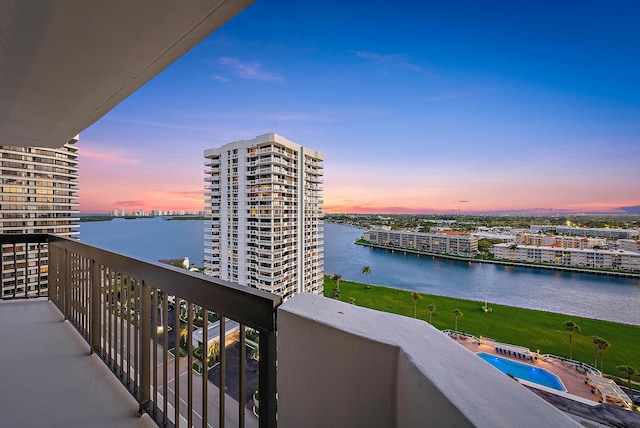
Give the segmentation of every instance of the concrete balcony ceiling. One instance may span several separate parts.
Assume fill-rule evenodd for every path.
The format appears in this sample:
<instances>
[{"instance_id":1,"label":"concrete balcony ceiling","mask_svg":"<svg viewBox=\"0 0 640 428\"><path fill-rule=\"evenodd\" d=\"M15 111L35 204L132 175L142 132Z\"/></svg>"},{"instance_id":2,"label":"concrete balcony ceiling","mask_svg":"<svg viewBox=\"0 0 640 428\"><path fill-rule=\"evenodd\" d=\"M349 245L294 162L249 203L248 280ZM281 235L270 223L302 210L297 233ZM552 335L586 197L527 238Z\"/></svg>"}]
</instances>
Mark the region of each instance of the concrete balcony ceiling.
<instances>
[{"instance_id":1,"label":"concrete balcony ceiling","mask_svg":"<svg viewBox=\"0 0 640 428\"><path fill-rule=\"evenodd\" d=\"M38 1L4 0L0 9L0 145L59 147L102 117L115 106L207 36L249 5L254 0L192 0L185 2L162 0L112 0L105 2L78 0L48 0Z\"/></svg>"}]
</instances>

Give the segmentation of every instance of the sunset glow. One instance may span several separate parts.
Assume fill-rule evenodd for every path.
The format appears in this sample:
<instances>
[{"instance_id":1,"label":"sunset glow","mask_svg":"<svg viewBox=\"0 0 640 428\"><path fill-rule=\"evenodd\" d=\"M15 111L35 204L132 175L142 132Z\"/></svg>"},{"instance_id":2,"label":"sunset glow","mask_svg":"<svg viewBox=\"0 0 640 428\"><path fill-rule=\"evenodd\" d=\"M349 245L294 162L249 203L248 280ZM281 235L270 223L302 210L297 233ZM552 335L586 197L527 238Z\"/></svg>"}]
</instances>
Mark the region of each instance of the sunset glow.
<instances>
[{"instance_id":1,"label":"sunset glow","mask_svg":"<svg viewBox=\"0 0 640 428\"><path fill-rule=\"evenodd\" d=\"M609 2L605 8L591 3L581 4L579 15L571 3L529 6L499 2L370 2L366 6L345 8L343 3L256 2L80 135L80 212L103 213L113 209L202 211L204 204L204 149L272 132L325 154L324 208L327 213L476 213L623 212L620 207L640 206L640 143L640 87L636 73L640 66L640 48L635 37L639 6L631 2Z\"/></svg>"}]
</instances>

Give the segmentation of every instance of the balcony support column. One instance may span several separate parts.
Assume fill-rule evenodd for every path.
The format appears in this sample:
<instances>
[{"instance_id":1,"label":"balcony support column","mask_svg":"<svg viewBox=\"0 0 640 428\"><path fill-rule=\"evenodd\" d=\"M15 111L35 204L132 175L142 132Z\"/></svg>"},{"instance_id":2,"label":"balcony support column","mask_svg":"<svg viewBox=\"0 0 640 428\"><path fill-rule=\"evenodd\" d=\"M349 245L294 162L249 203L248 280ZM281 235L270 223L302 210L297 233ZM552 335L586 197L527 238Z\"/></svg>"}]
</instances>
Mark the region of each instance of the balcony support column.
<instances>
[{"instance_id":1,"label":"balcony support column","mask_svg":"<svg viewBox=\"0 0 640 428\"><path fill-rule=\"evenodd\" d=\"M94 351L99 352L101 338L100 337L100 318L101 314L100 309L100 302L101 298L100 293L100 274L99 265L94 260L90 260L90 298L89 296L90 304L90 340L91 354Z\"/></svg>"},{"instance_id":2,"label":"balcony support column","mask_svg":"<svg viewBox=\"0 0 640 428\"><path fill-rule=\"evenodd\" d=\"M259 399L260 403L259 410L259 428L276 427L277 423L276 410L276 392L277 388L276 379L276 338L275 333L263 330L259 330Z\"/></svg>"},{"instance_id":3,"label":"balcony support column","mask_svg":"<svg viewBox=\"0 0 640 428\"><path fill-rule=\"evenodd\" d=\"M150 394L150 351L151 329L151 286L142 280L141 289L141 296L140 300L141 304L140 319L140 361L138 366L140 370L140 384L138 392L139 396L138 400L140 404L139 414L141 414L145 411L150 414L149 406L151 397Z\"/></svg>"}]
</instances>

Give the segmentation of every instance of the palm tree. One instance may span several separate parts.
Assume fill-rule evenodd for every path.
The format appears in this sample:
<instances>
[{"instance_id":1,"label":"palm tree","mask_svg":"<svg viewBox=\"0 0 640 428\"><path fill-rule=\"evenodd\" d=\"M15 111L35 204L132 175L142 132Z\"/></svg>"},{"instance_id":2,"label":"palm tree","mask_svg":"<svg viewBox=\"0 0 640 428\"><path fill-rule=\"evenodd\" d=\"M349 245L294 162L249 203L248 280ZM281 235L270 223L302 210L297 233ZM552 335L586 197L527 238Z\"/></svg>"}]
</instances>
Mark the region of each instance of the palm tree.
<instances>
[{"instance_id":1,"label":"palm tree","mask_svg":"<svg viewBox=\"0 0 640 428\"><path fill-rule=\"evenodd\" d=\"M569 331L569 338L570 352L569 359L573 360L572 359L572 335L573 331L579 331L580 329L578 325L571 321L566 321L564 324L566 329Z\"/></svg>"},{"instance_id":2,"label":"palm tree","mask_svg":"<svg viewBox=\"0 0 640 428\"><path fill-rule=\"evenodd\" d=\"M594 351L595 355L594 362L594 366L597 370L597 360L598 350L596 342L597 339L600 339L596 336L592 336L592 341L594 345Z\"/></svg>"},{"instance_id":3,"label":"palm tree","mask_svg":"<svg viewBox=\"0 0 640 428\"><path fill-rule=\"evenodd\" d=\"M595 348L596 355L596 359L593 366L597 366L597 355L599 352L601 365L601 370L599 371L603 372L603 356L602 354L605 349L609 348L610 344L604 339L600 337L596 336L592 336L592 340L594 344Z\"/></svg>"},{"instance_id":4,"label":"palm tree","mask_svg":"<svg viewBox=\"0 0 640 428\"><path fill-rule=\"evenodd\" d=\"M616 367L616 370L623 372L626 376L628 383L628 388L632 390L631 383L631 379L637 372L637 371L634 367L621 365Z\"/></svg>"},{"instance_id":5,"label":"palm tree","mask_svg":"<svg viewBox=\"0 0 640 428\"><path fill-rule=\"evenodd\" d=\"M414 318L417 318L417 304L418 300L422 299L424 297L418 292L412 292L412 296L414 303Z\"/></svg>"},{"instance_id":6,"label":"palm tree","mask_svg":"<svg viewBox=\"0 0 640 428\"><path fill-rule=\"evenodd\" d=\"M332 280L336 283L336 292L340 293L340 287L339 289L341 279L341 275L339 274L335 274L332 276Z\"/></svg>"},{"instance_id":7,"label":"palm tree","mask_svg":"<svg viewBox=\"0 0 640 428\"><path fill-rule=\"evenodd\" d=\"M434 304L429 304L428 306L428 310L430 315L429 316L429 322L431 325L432 321L432 313L436 310L436 306L432 305Z\"/></svg>"},{"instance_id":8,"label":"palm tree","mask_svg":"<svg viewBox=\"0 0 640 428\"><path fill-rule=\"evenodd\" d=\"M456 308L453 312L455 316L455 329L453 330L457 331L458 327L458 318L462 316L463 316L463 312L461 310L457 309Z\"/></svg>"},{"instance_id":9,"label":"palm tree","mask_svg":"<svg viewBox=\"0 0 640 428\"><path fill-rule=\"evenodd\" d=\"M362 272L365 276L367 284L366 288L370 288L370 286L368 283L368 277L371 273L372 275L372 270L370 266L365 266L362 268Z\"/></svg>"}]
</instances>

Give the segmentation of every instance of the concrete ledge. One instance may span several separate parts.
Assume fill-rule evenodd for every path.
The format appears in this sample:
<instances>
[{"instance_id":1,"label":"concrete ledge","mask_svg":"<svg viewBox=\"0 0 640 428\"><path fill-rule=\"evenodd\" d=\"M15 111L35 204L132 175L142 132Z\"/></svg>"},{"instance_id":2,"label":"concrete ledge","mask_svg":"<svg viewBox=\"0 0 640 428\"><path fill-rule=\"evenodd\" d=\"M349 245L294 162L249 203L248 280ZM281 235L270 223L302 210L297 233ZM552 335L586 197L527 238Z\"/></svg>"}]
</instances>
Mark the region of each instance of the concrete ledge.
<instances>
[{"instance_id":1,"label":"concrete ledge","mask_svg":"<svg viewBox=\"0 0 640 428\"><path fill-rule=\"evenodd\" d=\"M362 308L319 296L300 293L278 308L278 409L279 427L351 427L356 426L379 427L458 426L498 427L507 426L578 426L575 422L521 385L510 379L423 321Z\"/></svg>"}]
</instances>

